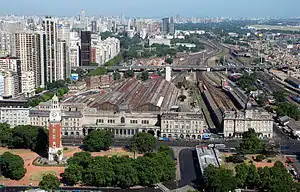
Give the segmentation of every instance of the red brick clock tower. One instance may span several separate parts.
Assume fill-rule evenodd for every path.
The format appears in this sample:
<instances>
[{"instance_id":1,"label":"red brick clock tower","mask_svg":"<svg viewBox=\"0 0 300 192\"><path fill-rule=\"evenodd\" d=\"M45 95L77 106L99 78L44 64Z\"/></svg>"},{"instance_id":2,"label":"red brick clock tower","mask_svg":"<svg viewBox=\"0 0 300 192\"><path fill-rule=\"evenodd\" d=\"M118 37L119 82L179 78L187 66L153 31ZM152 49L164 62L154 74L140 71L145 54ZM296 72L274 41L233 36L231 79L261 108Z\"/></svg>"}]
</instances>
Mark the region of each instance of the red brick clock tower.
<instances>
[{"instance_id":1,"label":"red brick clock tower","mask_svg":"<svg viewBox=\"0 0 300 192\"><path fill-rule=\"evenodd\" d=\"M63 157L63 149L61 135L62 128L61 121L61 109L60 109L58 97L55 94L52 99L52 105L50 110L49 121L49 128L48 126L49 132L49 140L48 159L50 161L61 161Z\"/></svg>"}]
</instances>

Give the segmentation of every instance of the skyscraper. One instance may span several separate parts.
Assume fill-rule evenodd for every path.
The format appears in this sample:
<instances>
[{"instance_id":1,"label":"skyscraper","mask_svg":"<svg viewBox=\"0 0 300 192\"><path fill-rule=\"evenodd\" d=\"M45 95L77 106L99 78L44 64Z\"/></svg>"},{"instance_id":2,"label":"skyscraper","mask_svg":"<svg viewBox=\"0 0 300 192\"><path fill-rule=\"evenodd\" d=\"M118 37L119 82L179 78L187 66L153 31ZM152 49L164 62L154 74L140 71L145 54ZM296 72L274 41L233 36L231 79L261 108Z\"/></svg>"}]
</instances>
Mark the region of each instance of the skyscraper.
<instances>
[{"instance_id":1,"label":"skyscraper","mask_svg":"<svg viewBox=\"0 0 300 192\"><path fill-rule=\"evenodd\" d=\"M81 51L80 55L81 61L81 66L89 66L91 61L91 52L90 54L91 48L91 32L89 31L81 31Z\"/></svg>"},{"instance_id":2,"label":"skyscraper","mask_svg":"<svg viewBox=\"0 0 300 192\"><path fill-rule=\"evenodd\" d=\"M21 63L21 72L28 71L30 71L34 73L34 79L35 87L40 87L41 83L41 77L42 79L41 72L41 63L40 42L40 34L36 33L24 32L18 32L16 33L15 34L16 56L20 59Z\"/></svg>"},{"instance_id":3,"label":"skyscraper","mask_svg":"<svg viewBox=\"0 0 300 192\"><path fill-rule=\"evenodd\" d=\"M44 59L45 65L45 71L46 75L45 80L46 83L51 83L58 80L58 70L57 55L57 51L58 33L57 26L58 26L56 21L50 17L46 17L44 21L43 22L44 32L45 30L44 48L45 60Z\"/></svg>"},{"instance_id":4,"label":"skyscraper","mask_svg":"<svg viewBox=\"0 0 300 192\"><path fill-rule=\"evenodd\" d=\"M96 22L95 20L91 22L91 27L92 25L91 32L94 34L96 34L98 30L97 29L97 20Z\"/></svg>"},{"instance_id":5,"label":"skyscraper","mask_svg":"<svg viewBox=\"0 0 300 192\"><path fill-rule=\"evenodd\" d=\"M65 79L69 77L70 77L70 73L67 74L67 69L66 71L67 65L67 50L66 41L62 40L61 39L58 43L58 79Z\"/></svg>"},{"instance_id":6,"label":"skyscraper","mask_svg":"<svg viewBox=\"0 0 300 192\"><path fill-rule=\"evenodd\" d=\"M169 22L169 34L173 35L174 33L175 35L175 29L174 18L172 17L170 17Z\"/></svg>"},{"instance_id":7,"label":"skyscraper","mask_svg":"<svg viewBox=\"0 0 300 192\"><path fill-rule=\"evenodd\" d=\"M161 32L163 35L167 35L169 31L169 18L163 18L162 21Z\"/></svg>"},{"instance_id":8,"label":"skyscraper","mask_svg":"<svg viewBox=\"0 0 300 192\"><path fill-rule=\"evenodd\" d=\"M58 65L61 67L63 67L63 69L59 69L59 79L65 79L70 77L71 73L71 64L70 59L67 59L70 57L69 53L70 55L71 37L71 31L70 24L67 22L61 22L58 26Z\"/></svg>"}]
</instances>

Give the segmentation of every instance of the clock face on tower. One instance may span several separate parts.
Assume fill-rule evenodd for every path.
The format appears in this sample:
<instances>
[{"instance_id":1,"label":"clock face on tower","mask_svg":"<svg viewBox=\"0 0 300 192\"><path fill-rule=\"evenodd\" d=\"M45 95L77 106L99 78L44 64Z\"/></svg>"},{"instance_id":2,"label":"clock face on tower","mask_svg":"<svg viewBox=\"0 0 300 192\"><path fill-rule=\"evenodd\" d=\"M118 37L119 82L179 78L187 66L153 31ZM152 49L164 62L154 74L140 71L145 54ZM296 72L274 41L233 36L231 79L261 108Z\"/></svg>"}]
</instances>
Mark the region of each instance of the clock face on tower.
<instances>
[{"instance_id":1,"label":"clock face on tower","mask_svg":"<svg viewBox=\"0 0 300 192\"><path fill-rule=\"evenodd\" d=\"M60 111L54 110L56 111L51 111L50 114L50 121L55 122L60 122L61 120L61 115Z\"/></svg>"}]
</instances>

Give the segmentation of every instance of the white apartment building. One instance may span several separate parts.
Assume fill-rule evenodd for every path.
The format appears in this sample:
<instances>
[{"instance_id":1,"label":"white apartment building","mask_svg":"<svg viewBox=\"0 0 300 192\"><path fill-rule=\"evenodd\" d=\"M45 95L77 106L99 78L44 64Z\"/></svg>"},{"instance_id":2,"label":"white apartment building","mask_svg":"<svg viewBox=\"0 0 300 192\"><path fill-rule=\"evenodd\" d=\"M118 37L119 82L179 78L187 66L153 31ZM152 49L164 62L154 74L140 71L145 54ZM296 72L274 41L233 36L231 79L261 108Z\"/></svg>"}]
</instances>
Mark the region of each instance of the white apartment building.
<instances>
[{"instance_id":1,"label":"white apartment building","mask_svg":"<svg viewBox=\"0 0 300 192\"><path fill-rule=\"evenodd\" d=\"M35 32L17 32L15 35L16 52L16 56L20 59L21 63L21 71L32 71L34 74L34 81L35 87L40 87L41 85L42 78L41 67L42 67L41 62L41 54L40 47L41 41L40 34Z\"/></svg>"},{"instance_id":2,"label":"white apartment building","mask_svg":"<svg viewBox=\"0 0 300 192\"><path fill-rule=\"evenodd\" d=\"M0 55L12 55L13 51L12 48L13 50L14 44L13 46L14 41L13 38L13 34L11 32L3 31L0 30Z\"/></svg>"},{"instance_id":3,"label":"white apartment building","mask_svg":"<svg viewBox=\"0 0 300 192\"><path fill-rule=\"evenodd\" d=\"M97 41L99 42L93 41L92 47L96 48L96 63L100 64L98 65L102 65L104 64L111 59L118 55L120 51L120 43L119 39L112 37L110 37L102 41L101 40Z\"/></svg>"},{"instance_id":4,"label":"white apartment building","mask_svg":"<svg viewBox=\"0 0 300 192\"><path fill-rule=\"evenodd\" d=\"M33 71L22 71L21 80L21 84L22 88L21 92L25 94L25 96L30 97L28 96L33 96L34 94L34 92L36 87L35 86L35 75Z\"/></svg>"},{"instance_id":5,"label":"white apartment building","mask_svg":"<svg viewBox=\"0 0 300 192\"><path fill-rule=\"evenodd\" d=\"M251 110L246 110L244 111L225 111L224 114L223 122L224 134L225 137L242 137L242 134L247 131L250 128L254 129L257 134L258 132L258 136L262 138L272 138L273 136L273 120L272 115L265 111Z\"/></svg>"},{"instance_id":6,"label":"white apartment building","mask_svg":"<svg viewBox=\"0 0 300 192\"><path fill-rule=\"evenodd\" d=\"M50 82L50 83L58 80L59 73L58 58L58 31L57 27L58 27L56 20L55 20L50 17L46 17L44 21L43 20L43 25L45 33L45 39L44 44L45 50L45 62L46 82Z\"/></svg>"},{"instance_id":7,"label":"white apartment building","mask_svg":"<svg viewBox=\"0 0 300 192\"><path fill-rule=\"evenodd\" d=\"M70 39L69 56L69 63L70 67L78 67L80 64L80 46L81 42L80 40L79 33L77 32L70 32Z\"/></svg>"},{"instance_id":8,"label":"white apartment building","mask_svg":"<svg viewBox=\"0 0 300 192\"><path fill-rule=\"evenodd\" d=\"M206 124L202 113L198 113L178 112L170 112L166 113L163 113L161 117L161 136L165 138L174 139L180 138L185 139L200 139L202 138L202 134L204 129L207 129L207 124Z\"/></svg>"},{"instance_id":9,"label":"white apartment building","mask_svg":"<svg viewBox=\"0 0 300 192\"><path fill-rule=\"evenodd\" d=\"M20 64L20 59L19 59L15 57L9 57L5 58L0 58L0 69L3 70L7 70L15 72L18 72L18 64Z\"/></svg>"},{"instance_id":10,"label":"white apartment building","mask_svg":"<svg viewBox=\"0 0 300 192\"><path fill-rule=\"evenodd\" d=\"M0 122L2 123L6 123L10 124L11 127L14 127L20 125L27 125L30 123L29 118L29 108L25 106L26 102L27 101L8 100L3 100L1 101L0 102Z\"/></svg>"},{"instance_id":11,"label":"white apartment building","mask_svg":"<svg viewBox=\"0 0 300 192\"><path fill-rule=\"evenodd\" d=\"M61 68L59 73L60 75L60 79L62 79L69 78L71 73L71 67L69 57L70 50L69 52L70 42L70 36L71 28L70 23L69 23L66 21L60 21L58 25L58 38L59 42L58 53L58 61L60 66L64 66L63 69L64 67L63 71ZM62 48L66 49L65 50L62 58ZM62 42L65 42L63 46L62 43Z\"/></svg>"},{"instance_id":12,"label":"white apartment building","mask_svg":"<svg viewBox=\"0 0 300 192\"><path fill-rule=\"evenodd\" d=\"M60 79L64 80L66 78L70 77L71 69L68 69L68 75L66 72L68 67L67 64L67 50L66 41L59 41L58 44L58 73L57 78Z\"/></svg>"},{"instance_id":13,"label":"white apartment building","mask_svg":"<svg viewBox=\"0 0 300 192\"><path fill-rule=\"evenodd\" d=\"M8 97L13 97L17 96L20 92L20 79L16 72L8 71L2 71L2 75L4 78L4 92L3 96Z\"/></svg>"}]
</instances>

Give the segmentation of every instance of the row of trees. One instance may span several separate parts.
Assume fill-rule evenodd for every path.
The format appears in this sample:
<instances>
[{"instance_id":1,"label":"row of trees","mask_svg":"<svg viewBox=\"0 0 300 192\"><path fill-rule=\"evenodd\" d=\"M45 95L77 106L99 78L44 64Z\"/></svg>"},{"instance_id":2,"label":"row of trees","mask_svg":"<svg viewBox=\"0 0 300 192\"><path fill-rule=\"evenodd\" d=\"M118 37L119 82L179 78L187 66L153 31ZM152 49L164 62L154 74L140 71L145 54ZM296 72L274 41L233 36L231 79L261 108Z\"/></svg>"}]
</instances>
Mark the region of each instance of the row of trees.
<instances>
[{"instance_id":1,"label":"row of trees","mask_svg":"<svg viewBox=\"0 0 300 192\"><path fill-rule=\"evenodd\" d=\"M108 150L113 143L114 141L113 135L111 132L104 130L94 130L84 138L83 144L86 151L93 152L98 152L102 150ZM156 139L152 134L148 133L139 132L133 136L130 142L130 149L132 152L145 153L152 152L153 150L156 146Z\"/></svg>"},{"instance_id":2,"label":"row of trees","mask_svg":"<svg viewBox=\"0 0 300 192\"><path fill-rule=\"evenodd\" d=\"M256 168L254 164L245 165L245 163L237 165L235 168L235 176L232 170L230 170L223 168L218 168L212 165L210 165L205 169L204 173L205 187L207 191L233 191L237 188L243 188L254 189L258 191L270 191L274 192L291 191L299 191L300 187L298 183L293 182L292 176L288 173L281 161L277 161L273 167Z\"/></svg>"},{"instance_id":3,"label":"row of trees","mask_svg":"<svg viewBox=\"0 0 300 192\"><path fill-rule=\"evenodd\" d=\"M29 149L39 154L44 156L47 152L48 144L48 131L45 129L41 127L34 126L28 125L23 125L17 126L13 128L10 128L10 125L6 123L0 123L0 144L2 147L17 148Z\"/></svg>"},{"instance_id":4,"label":"row of trees","mask_svg":"<svg viewBox=\"0 0 300 192\"><path fill-rule=\"evenodd\" d=\"M255 74L255 73L250 74L252 75L244 74L237 82L238 86L242 88L244 90L248 92L257 90L257 88L255 84L257 78Z\"/></svg>"},{"instance_id":5,"label":"row of trees","mask_svg":"<svg viewBox=\"0 0 300 192\"><path fill-rule=\"evenodd\" d=\"M28 101L29 106L34 107L38 105L42 102L45 102L51 99L54 95L55 94L59 97L60 97L69 92L69 90L65 81L61 80L59 80L52 83L47 84L47 86L46 86L49 91L39 96L32 98ZM41 88L38 88L36 91L36 93L39 93L43 91L45 89Z\"/></svg>"},{"instance_id":6,"label":"row of trees","mask_svg":"<svg viewBox=\"0 0 300 192\"><path fill-rule=\"evenodd\" d=\"M90 76L97 76L107 74L108 70L104 67L99 67L94 70L89 71L87 75Z\"/></svg>"},{"instance_id":7,"label":"row of trees","mask_svg":"<svg viewBox=\"0 0 300 192\"><path fill-rule=\"evenodd\" d=\"M114 156L110 158L105 156L103 157L91 157L91 154L87 152L76 153L72 158L68 159L68 166L62 176L63 181L70 185L74 185L80 183L84 185L101 187L110 186L114 186L124 188L128 188L137 185L148 186L156 183L170 180L175 177L175 163L170 155L168 155L168 150L162 148L155 153L148 153L141 157L134 159L127 157L120 157Z\"/></svg>"}]
</instances>

